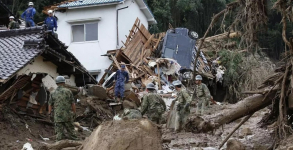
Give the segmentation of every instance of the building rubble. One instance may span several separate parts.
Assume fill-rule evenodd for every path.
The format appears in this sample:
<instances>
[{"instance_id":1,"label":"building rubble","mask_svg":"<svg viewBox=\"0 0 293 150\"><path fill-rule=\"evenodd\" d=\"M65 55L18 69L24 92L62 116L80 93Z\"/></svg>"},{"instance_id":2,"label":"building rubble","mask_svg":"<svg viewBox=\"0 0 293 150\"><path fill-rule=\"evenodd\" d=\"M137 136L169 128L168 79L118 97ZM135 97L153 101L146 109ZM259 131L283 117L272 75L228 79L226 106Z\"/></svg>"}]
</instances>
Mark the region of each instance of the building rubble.
<instances>
[{"instance_id":1,"label":"building rubble","mask_svg":"<svg viewBox=\"0 0 293 150\"><path fill-rule=\"evenodd\" d=\"M106 92L109 99L114 99L114 76L116 72L122 64L125 64L126 70L129 74L130 82L125 85L125 99L131 101L140 106L141 99L145 91L146 85L150 83L154 83L159 94L163 96L168 107L170 106L173 99L169 97L171 97L172 93L174 94L174 88L171 81L180 80L186 84L187 86L192 78L192 70L184 67L179 64L175 59L169 58L161 58L162 46L166 33L150 34L144 25L139 22L141 21L137 18L125 42L121 41L125 46L116 50L109 50L104 56L110 57L108 58L113 61L113 62L105 72L102 78L99 82L99 85L106 89ZM199 57L197 67L197 72L201 74L207 78L212 79L216 77L212 73L211 66L206 65L209 63L204 63L205 56ZM111 103L111 105L122 105L119 103ZM194 47L195 51L196 53L196 47ZM208 70L204 69L208 67ZM196 56L194 54L193 58Z\"/></svg>"}]
</instances>

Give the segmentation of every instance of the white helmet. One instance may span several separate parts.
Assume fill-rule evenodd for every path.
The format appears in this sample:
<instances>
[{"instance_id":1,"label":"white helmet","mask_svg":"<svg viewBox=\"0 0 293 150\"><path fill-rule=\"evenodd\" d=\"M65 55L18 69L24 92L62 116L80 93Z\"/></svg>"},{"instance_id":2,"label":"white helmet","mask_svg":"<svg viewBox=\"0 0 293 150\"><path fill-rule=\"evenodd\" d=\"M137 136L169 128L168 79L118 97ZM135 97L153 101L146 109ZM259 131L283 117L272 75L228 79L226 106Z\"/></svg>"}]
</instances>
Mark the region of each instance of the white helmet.
<instances>
[{"instance_id":1,"label":"white helmet","mask_svg":"<svg viewBox=\"0 0 293 150\"><path fill-rule=\"evenodd\" d=\"M32 6L34 5L33 2L28 2L30 3L27 5Z\"/></svg>"},{"instance_id":2,"label":"white helmet","mask_svg":"<svg viewBox=\"0 0 293 150\"><path fill-rule=\"evenodd\" d=\"M14 16L10 16L9 19L14 19Z\"/></svg>"},{"instance_id":3,"label":"white helmet","mask_svg":"<svg viewBox=\"0 0 293 150\"><path fill-rule=\"evenodd\" d=\"M48 10L48 14L52 14L54 12L52 10Z\"/></svg>"},{"instance_id":4,"label":"white helmet","mask_svg":"<svg viewBox=\"0 0 293 150\"><path fill-rule=\"evenodd\" d=\"M196 78L196 80L200 80L201 81L202 80L202 76L201 75L197 75Z\"/></svg>"},{"instance_id":5,"label":"white helmet","mask_svg":"<svg viewBox=\"0 0 293 150\"><path fill-rule=\"evenodd\" d=\"M181 81L179 80L175 80L177 81L173 81L172 83L174 86L181 85L182 85Z\"/></svg>"}]
</instances>

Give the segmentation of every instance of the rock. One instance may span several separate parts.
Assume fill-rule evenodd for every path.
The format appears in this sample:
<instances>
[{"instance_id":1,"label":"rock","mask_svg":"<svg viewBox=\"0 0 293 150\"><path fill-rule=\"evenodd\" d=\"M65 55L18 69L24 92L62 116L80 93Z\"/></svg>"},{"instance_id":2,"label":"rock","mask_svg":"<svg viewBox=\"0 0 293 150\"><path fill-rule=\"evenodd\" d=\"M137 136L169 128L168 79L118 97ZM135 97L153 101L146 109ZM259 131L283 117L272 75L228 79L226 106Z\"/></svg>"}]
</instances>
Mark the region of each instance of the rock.
<instances>
[{"instance_id":1,"label":"rock","mask_svg":"<svg viewBox=\"0 0 293 150\"><path fill-rule=\"evenodd\" d=\"M107 98L106 89L105 90L102 86L96 85L92 85L94 86L89 87L88 94L94 96L98 97L99 99L104 100Z\"/></svg>"},{"instance_id":2,"label":"rock","mask_svg":"<svg viewBox=\"0 0 293 150\"><path fill-rule=\"evenodd\" d=\"M227 149L225 150L245 150L245 147L242 143L235 139L230 139L229 141L228 139L227 145Z\"/></svg>"},{"instance_id":3,"label":"rock","mask_svg":"<svg viewBox=\"0 0 293 150\"><path fill-rule=\"evenodd\" d=\"M286 150L293 150L293 146L291 146Z\"/></svg>"},{"instance_id":4,"label":"rock","mask_svg":"<svg viewBox=\"0 0 293 150\"><path fill-rule=\"evenodd\" d=\"M137 105L134 103L130 101L126 100L123 101L123 106L124 108L135 109L137 108Z\"/></svg>"},{"instance_id":5,"label":"rock","mask_svg":"<svg viewBox=\"0 0 293 150\"><path fill-rule=\"evenodd\" d=\"M220 136L224 133L221 131L217 131L215 134L215 135Z\"/></svg>"},{"instance_id":6,"label":"rock","mask_svg":"<svg viewBox=\"0 0 293 150\"><path fill-rule=\"evenodd\" d=\"M253 149L254 150L265 150L270 149L268 148L270 147L259 144L254 144ZM293 149L292 148L292 150L293 150Z\"/></svg>"},{"instance_id":7,"label":"rock","mask_svg":"<svg viewBox=\"0 0 293 150\"><path fill-rule=\"evenodd\" d=\"M241 135L245 136L250 135L252 135L252 132L250 128L243 128L241 131Z\"/></svg>"}]
</instances>

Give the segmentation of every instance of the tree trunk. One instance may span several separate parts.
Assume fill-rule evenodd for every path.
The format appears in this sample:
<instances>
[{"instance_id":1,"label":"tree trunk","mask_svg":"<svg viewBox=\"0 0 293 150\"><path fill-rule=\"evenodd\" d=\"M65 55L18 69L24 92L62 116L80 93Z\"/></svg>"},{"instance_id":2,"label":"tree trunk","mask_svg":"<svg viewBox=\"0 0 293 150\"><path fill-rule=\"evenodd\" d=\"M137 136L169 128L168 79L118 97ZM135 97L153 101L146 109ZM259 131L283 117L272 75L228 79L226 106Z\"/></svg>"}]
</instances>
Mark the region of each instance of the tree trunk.
<instances>
[{"instance_id":1,"label":"tree trunk","mask_svg":"<svg viewBox=\"0 0 293 150\"><path fill-rule=\"evenodd\" d=\"M73 147L81 146L83 142L81 141L77 141L65 140L61 140L63 141L59 141L55 143L46 145L41 147L41 148L38 149L40 150L60 150L64 148Z\"/></svg>"},{"instance_id":2,"label":"tree trunk","mask_svg":"<svg viewBox=\"0 0 293 150\"><path fill-rule=\"evenodd\" d=\"M207 119L203 119L197 116L195 117L190 118L186 126L187 131L196 132L194 133L201 132L207 132L217 128L224 124L226 124L243 117L244 116L251 114L259 110L264 108L272 103L272 99L274 98L278 88L276 88L270 92L266 98L265 99L265 95L258 94L251 96L248 97L237 103L230 108L223 112L218 114L211 117L207 117Z\"/></svg>"}]
</instances>

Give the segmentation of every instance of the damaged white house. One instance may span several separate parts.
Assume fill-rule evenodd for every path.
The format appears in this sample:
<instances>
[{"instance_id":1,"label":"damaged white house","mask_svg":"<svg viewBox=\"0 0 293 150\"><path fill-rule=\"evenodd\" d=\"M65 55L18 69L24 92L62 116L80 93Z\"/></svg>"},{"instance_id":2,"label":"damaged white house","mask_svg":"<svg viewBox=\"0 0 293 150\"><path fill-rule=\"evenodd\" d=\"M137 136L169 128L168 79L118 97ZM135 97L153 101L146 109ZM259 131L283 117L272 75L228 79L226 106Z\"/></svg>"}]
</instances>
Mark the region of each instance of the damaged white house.
<instances>
[{"instance_id":1,"label":"damaged white house","mask_svg":"<svg viewBox=\"0 0 293 150\"><path fill-rule=\"evenodd\" d=\"M104 73L104 70L108 68L111 63L107 56L100 56L106 54L108 50L115 50L120 48L124 45L122 41L125 41L130 29L137 18L139 18L141 23L146 26L146 30L149 25L157 23L151 11L144 0L74 0L63 2L54 6L45 7L44 14L50 9L55 10L55 15L58 19L58 28L57 32L60 40L70 47L67 49L74 54L91 74L95 76L99 81Z\"/></svg>"}]
</instances>

